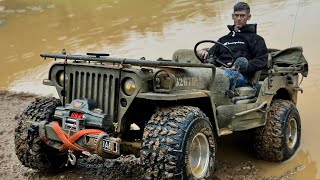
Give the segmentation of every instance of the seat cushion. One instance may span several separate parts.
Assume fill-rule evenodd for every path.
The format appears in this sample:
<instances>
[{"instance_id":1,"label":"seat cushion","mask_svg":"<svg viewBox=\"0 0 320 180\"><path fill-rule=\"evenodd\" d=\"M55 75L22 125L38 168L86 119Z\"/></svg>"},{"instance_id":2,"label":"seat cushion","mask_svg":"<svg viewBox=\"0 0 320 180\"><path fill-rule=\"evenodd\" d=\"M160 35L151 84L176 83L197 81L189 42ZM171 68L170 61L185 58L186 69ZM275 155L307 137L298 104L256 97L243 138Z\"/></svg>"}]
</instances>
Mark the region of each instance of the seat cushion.
<instances>
[{"instance_id":1,"label":"seat cushion","mask_svg":"<svg viewBox=\"0 0 320 180\"><path fill-rule=\"evenodd\" d=\"M238 96L255 96L256 92L256 88L255 90L254 88L249 86L244 86L246 87L241 87L235 88L235 95Z\"/></svg>"}]
</instances>

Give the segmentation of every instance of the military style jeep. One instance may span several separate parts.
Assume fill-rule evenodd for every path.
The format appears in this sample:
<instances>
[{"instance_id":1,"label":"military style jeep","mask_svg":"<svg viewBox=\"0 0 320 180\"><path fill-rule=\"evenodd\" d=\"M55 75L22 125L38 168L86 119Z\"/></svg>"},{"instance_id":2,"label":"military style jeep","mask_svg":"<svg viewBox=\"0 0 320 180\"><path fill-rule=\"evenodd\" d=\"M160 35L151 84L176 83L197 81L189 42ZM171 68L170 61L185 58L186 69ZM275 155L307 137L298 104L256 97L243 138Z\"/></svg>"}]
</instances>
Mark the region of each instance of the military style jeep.
<instances>
[{"instance_id":1,"label":"military style jeep","mask_svg":"<svg viewBox=\"0 0 320 180\"><path fill-rule=\"evenodd\" d=\"M173 55L172 60L159 59L155 60L120 58L111 57L107 54L91 53L85 55L53 54L40 54L45 58L64 59L51 66L48 79L43 80L44 85L54 86L59 94L60 100L49 97L38 98L28 106L20 116L15 135L16 154L24 166L44 171L75 165L78 157L87 152L107 158L116 158L121 155L132 154L140 156L146 179L211 179L215 168L216 144L218 138L238 131L254 130L254 149L258 158L278 162L286 161L293 156L300 144L301 136L301 123L298 111L296 107L298 91L303 91L299 86L299 74L306 77L308 73L308 65L302 53L302 47L290 48L282 51L269 49L268 69L256 72L247 87L233 88L223 70L212 64L201 63L195 55L199 42L193 50L177 50ZM216 63L224 64L215 59Z\"/></svg>"}]
</instances>

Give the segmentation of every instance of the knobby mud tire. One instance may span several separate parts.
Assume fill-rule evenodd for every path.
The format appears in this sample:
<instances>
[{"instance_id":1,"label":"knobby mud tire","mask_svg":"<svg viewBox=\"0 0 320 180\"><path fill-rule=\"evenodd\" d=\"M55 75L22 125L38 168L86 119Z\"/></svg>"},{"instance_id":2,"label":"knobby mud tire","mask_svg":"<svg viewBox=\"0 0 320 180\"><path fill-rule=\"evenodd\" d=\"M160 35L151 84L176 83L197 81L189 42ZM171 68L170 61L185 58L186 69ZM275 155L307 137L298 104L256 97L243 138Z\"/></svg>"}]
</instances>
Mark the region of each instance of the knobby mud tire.
<instances>
[{"instance_id":1,"label":"knobby mud tire","mask_svg":"<svg viewBox=\"0 0 320 180\"><path fill-rule=\"evenodd\" d=\"M42 98L37 98L21 113L19 117L17 126L15 130L15 146L16 154L18 158L24 166L39 170L45 172L50 172L59 170L64 169L65 165L67 162L67 153L63 153L47 145L40 139L39 134L38 127L34 127L35 132L33 138L34 136L32 143L28 143L30 139L28 136L28 132L29 128L26 122L28 121L39 122L44 120L48 121L52 120L54 113L55 108L61 105L60 99L45 97L40 97Z\"/></svg>"},{"instance_id":2,"label":"knobby mud tire","mask_svg":"<svg viewBox=\"0 0 320 180\"><path fill-rule=\"evenodd\" d=\"M268 114L268 118L265 126L258 128L255 135L254 147L257 157L257 158L269 161L276 162L281 162L285 161L289 159L293 156L300 145L301 137L301 122L300 117L298 111L295 106L291 101L279 99L273 101L269 109ZM287 142L287 138L286 134L289 124L289 122L293 117L296 123L297 134L295 142L291 148Z\"/></svg>"},{"instance_id":3,"label":"knobby mud tire","mask_svg":"<svg viewBox=\"0 0 320 180\"><path fill-rule=\"evenodd\" d=\"M216 144L213 129L208 118L199 108L187 106L176 106L178 107L163 108L155 113L148 122L145 128L143 136L143 142L141 150L141 162L144 169L145 177L147 179L197 179L193 174L191 170L190 163L188 163L188 153L190 148L189 146L197 134L201 134L208 144L208 163L204 176L200 179L213 179L213 175L215 167L215 162Z\"/></svg>"}]
</instances>

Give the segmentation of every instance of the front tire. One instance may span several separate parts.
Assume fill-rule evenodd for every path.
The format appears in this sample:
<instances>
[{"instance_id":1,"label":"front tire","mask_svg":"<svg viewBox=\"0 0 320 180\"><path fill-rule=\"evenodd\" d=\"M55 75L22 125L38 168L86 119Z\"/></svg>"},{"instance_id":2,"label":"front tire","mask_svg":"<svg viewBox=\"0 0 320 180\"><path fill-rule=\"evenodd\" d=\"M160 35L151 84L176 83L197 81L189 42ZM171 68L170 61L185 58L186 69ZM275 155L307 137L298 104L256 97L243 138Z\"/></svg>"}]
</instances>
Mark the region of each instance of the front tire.
<instances>
[{"instance_id":1,"label":"front tire","mask_svg":"<svg viewBox=\"0 0 320 180\"><path fill-rule=\"evenodd\" d=\"M213 129L208 118L199 108L187 106L176 106L178 107L163 108L154 114L148 122L145 128L143 136L143 144L141 150L141 159L145 174L145 178L150 179L213 179L213 174L215 167L215 162L216 144Z\"/></svg>"},{"instance_id":2,"label":"front tire","mask_svg":"<svg viewBox=\"0 0 320 180\"><path fill-rule=\"evenodd\" d=\"M265 126L258 128L256 132L254 148L258 158L269 161L278 162L282 162L287 160L291 158L295 153L300 146L301 136L301 122L299 114L297 109L291 101L279 99L273 101L269 109L267 122Z\"/></svg>"},{"instance_id":3,"label":"front tire","mask_svg":"<svg viewBox=\"0 0 320 180\"><path fill-rule=\"evenodd\" d=\"M52 120L54 111L57 106L61 105L60 100L53 98L41 97L43 98L38 98L29 105L20 115L17 126L15 130L15 146L16 154L18 158L24 166L28 167L42 171L54 171L59 170L64 167L67 162L68 158L67 153L63 153L58 150L48 146L40 139L39 134L38 126L32 125L30 128L27 124L27 121L36 122L44 121L48 121Z\"/></svg>"}]
</instances>

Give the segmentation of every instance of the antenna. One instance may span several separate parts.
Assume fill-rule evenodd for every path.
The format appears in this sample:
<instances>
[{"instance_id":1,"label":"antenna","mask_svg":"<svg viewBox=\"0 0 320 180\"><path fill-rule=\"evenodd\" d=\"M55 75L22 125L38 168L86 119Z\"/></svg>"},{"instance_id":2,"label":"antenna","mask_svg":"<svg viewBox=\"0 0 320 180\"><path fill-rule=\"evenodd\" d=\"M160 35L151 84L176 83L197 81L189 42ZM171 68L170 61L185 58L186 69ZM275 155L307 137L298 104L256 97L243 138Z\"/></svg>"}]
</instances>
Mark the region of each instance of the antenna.
<instances>
[{"instance_id":1,"label":"antenna","mask_svg":"<svg viewBox=\"0 0 320 180\"><path fill-rule=\"evenodd\" d=\"M291 37L290 44L290 48L292 45L293 37L296 21L298 12L299 4L300 0L297 0L297 4L296 7L297 7L295 16L292 29Z\"/></svg>"}]
</instances>

